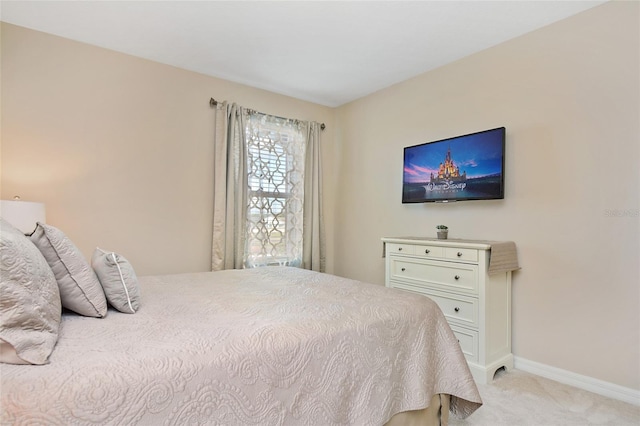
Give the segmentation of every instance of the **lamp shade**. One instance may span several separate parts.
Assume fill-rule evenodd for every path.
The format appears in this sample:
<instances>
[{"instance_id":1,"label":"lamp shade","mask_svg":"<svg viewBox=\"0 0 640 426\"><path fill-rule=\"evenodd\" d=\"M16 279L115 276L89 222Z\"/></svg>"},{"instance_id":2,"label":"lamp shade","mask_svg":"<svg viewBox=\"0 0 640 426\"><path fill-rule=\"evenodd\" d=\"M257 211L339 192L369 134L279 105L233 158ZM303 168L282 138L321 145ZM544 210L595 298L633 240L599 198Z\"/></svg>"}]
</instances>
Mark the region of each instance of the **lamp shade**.
<instances>
[{"instance_id":1,"label":"lamp shade","mask_svg":"<svg viewBox=\"0 0 640 426\"><path fill-rule=\"evenodd\" d=\"M25 234L30 234L36 229L36 222L46 222L45 207L43 203L11 200L0 200L0 216L15 227L20 230Z\"/></svg>"}]
</instances>

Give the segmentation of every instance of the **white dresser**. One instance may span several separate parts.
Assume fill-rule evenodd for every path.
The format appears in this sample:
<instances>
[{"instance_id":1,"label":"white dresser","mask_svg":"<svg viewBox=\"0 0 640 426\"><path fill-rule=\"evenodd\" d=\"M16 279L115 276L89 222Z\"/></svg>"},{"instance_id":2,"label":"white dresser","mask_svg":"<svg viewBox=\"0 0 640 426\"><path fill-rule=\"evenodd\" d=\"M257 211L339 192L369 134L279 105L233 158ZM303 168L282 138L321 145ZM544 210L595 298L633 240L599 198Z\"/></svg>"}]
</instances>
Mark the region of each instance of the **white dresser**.
<instances>
[{"instance_id":1,"label":"white dresser","mask_svg":"<svg viewBox=\"0 0 640 426\"><path fill-rule=\"evenodd\" d=\"M484 384L491 381L496 371L503 366L507 370L513 368L513 356L511 350L511 270L488 274L491 243L468 240L445 240L405 237L385 237L386 275L386 286L424 295L432 299L439 305L458 340L476 382Z\"/></svg>"}]
</instances>

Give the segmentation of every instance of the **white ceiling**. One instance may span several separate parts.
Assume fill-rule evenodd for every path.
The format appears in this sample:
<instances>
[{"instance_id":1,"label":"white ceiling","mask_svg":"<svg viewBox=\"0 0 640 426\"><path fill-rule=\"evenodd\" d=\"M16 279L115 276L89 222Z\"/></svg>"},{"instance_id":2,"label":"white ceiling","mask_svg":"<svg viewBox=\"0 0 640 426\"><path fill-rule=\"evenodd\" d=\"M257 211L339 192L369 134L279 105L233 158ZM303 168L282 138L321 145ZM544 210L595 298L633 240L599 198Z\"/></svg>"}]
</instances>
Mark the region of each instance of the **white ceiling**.
<instances>
[{"instance_id":1,"label":"white ceiling","mask_svg":"<svg viewBox=\"0 0 640 426\"><path fill-rule=\"evenodd\" d=\"M0 14L2 21L144 58L332 107L341 105L425 72L598 5L606 1L249 1L1 1Z\"/></svg>"}]
</instances>

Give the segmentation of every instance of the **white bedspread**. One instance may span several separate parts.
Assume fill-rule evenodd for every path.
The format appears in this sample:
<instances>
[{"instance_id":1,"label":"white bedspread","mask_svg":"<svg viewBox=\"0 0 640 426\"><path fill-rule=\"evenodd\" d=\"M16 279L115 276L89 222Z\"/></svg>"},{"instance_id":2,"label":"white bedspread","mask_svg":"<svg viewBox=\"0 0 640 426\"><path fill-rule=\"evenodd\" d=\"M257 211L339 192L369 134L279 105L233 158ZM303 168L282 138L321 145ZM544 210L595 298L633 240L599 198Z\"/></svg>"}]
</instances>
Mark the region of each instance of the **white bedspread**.
<instances>
[{"instance_id":1,"label":"white bedspread","mask_svg":"<svg viewBox=\"0 0 640 426\"><path fill-rule=\"evenodd\" d=\"M452 412L464 418L481 405L480 397L456 340L437 305L426 298L392 289L290 267L268 267L264 268L141 278L141 309L134 315L110 311L105 319L88 318L65 312L58 342L47 366L1 365L1 424L68 424L159 425L210 424L237 425L382 425L398 412L424 408L435 393L450 393Z\"/></svg>"}]
</instances>

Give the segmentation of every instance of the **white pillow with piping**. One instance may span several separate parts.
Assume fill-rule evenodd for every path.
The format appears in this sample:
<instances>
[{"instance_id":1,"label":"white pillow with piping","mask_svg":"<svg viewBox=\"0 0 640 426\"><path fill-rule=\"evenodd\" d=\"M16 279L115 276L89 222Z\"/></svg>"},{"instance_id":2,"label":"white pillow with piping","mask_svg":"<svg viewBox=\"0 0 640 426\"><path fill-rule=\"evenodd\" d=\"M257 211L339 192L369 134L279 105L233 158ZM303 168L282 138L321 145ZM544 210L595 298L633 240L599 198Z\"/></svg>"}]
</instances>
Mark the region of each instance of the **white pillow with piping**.
<instances>
[{"instance_id":1,"label":"white pillow with piping","mask_svg":"<svg viewBox=\"0 0 640 426\"><path fill-rule=\"evenodd\" d=\"M103 318L107 313L107 301L101 285L94 271L80 251L66 235L59 228L38 222L35 230L30 238L43 255L53 272L58 284L62 306L83 316Z\"/></svg>"},{"instance_id":2,"label":"white pillow with piping","mask_svg":"<svg viewBox=\"0 0 640 426\"><path fill-rule=\"evenodd\" d=\"M102 286L108 302L112 306L120 312L133 314L138 310L140 303L138 280L132 265L122 256L116 253L96 248L92 257L91 264Z\"/></svg>"}]
</instances>

